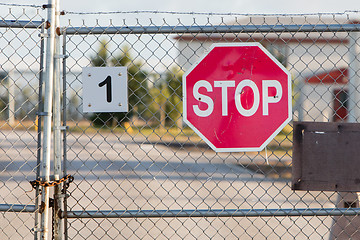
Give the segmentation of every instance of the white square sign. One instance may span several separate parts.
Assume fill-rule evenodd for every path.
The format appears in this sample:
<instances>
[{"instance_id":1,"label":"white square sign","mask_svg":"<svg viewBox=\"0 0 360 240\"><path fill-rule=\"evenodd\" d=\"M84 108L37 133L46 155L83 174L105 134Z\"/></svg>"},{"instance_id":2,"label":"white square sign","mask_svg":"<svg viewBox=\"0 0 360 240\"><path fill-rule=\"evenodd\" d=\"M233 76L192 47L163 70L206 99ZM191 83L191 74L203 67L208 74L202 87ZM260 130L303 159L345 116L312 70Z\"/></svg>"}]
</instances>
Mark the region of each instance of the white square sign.
<instances>
[{"instance_id":1,"label":"white square sign","mask_svg":"<svg viewBox=\"0 0 360 240\"><path fill-rule=\"evenodd\" d=\"M83 98L83 112L128 112L128 88L127 67L86 67L82 69Z\"/></svg>"}]
</instances>

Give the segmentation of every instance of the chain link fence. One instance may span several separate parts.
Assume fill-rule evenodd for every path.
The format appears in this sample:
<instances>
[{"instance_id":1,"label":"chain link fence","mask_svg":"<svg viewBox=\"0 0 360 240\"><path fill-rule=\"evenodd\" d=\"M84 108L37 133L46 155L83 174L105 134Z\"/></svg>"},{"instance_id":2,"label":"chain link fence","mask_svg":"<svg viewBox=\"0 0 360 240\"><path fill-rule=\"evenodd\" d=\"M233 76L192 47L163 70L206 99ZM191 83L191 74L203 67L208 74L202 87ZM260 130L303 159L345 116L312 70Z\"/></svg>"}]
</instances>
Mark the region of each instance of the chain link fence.
<instances>
[{"instance_id":1,"label":"chain link fence","mask_svg":"<svg viewBox=\"0 0 360 240\"><path fill-rule=\"evenodd\" d=\"M29 8L25 9L19 8L2 7L0 23L0 42L1 46L0 57L0 76L1 80L0 89L1 94L0 105L0 193L0 206L1 210L0 217L0 239L32 239L35 219L36 190L34 192L28 182L35 179L39 176L38 167L40 160L39 150L41 146L39 140L40 134L37 113L40 108L41 97L39 94L42 64L41 57L43 50L42 40L39 36L43 23L41 10L37 8Z\"/></svg>"},{"instance_id":2,"label":"chain link fence","mask_svg":"<svg viewBox=\"0 0 360 240\"><path fill-rule=\"evenodd\" d=\"M214 153L182 120L182 75L213 43L234 42L259 42L273 54L292 74L293 86L293 119L319 122L348 121L351 104L349 100L349 77L359 74L352 63L357 61L358 35L357 13L298 15L188 15L182 12L163 20L162 13L147 13L134 18L133 13L116 13L112 20L105 14L99 15L99 20L94 20L92 14L81 14L85 21L75 22L79 13L68 12L70 20L61 27L63 55L68 57L63 60L63 125L68 127L63 142L65 150L63 167L64 173L74 176L74 180L68 187L62 214L66 239L316 239L359 239L358 203L356 194L318 191L291 191L292 139L293 124L289 124L263 151L246 153ZM6 15L6 19L27 20L23 27L1 27L1 46L2 96L10 96L2 101L1 150L0 189L1 222L0 239L32 239L34 234L31 230L36 224L36 195L28 181L38 179L37 169L39 152L36 112L39 108L41 56L41 17L36 7L31 7L32 14ZM82 90L82 67L127 66L128 72L129 113L83 113ZM341 199L349 196L355 204L353 210L344 210ZM119 14L128 14L124 20L119 20ZM13 204L19 204L20 210L16 212ZM11 95L15 105L11 107Z\"/></svg>"}]
</instances>

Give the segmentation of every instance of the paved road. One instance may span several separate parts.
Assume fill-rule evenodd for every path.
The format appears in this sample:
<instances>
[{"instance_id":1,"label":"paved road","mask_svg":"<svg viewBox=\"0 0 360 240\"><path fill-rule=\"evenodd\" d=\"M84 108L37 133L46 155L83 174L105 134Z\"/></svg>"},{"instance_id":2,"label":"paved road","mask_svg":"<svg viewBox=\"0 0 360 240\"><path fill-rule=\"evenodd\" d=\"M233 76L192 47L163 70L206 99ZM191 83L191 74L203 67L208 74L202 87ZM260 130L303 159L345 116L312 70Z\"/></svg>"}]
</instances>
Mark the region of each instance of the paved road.
<instances>
[{"instance_id":1,"label":"paved road","mask_svg":"<svg viewBox=\"0 0 360 240\"><path fill-rule=\"evenodd\" d=\"M252 160L259 163L265 161L261 155L227 154L215 154L212 150L191 148L191 152L185 148L168 147L162 144L150 143L144 137L138 136L134 139L126 135L118 136L108 133L86 135L76 134L68 136L68 172L75 176L75 181L70 187L69 210L76 210L127 210L208 209L234 209L239 208L248 209L279 208L334 207L335 194L292 192L288 180L268 178L263 175L248 170L244 167ZM332 218L304 217L282 217L280 218L190 218L144 219L94 219L69 219L69 235L75 239L136 239L140 238L173 239L223 238L230 239L303 239L310 236L310 239L327 239L332 222ZM26 132L2 132L0 136L0 181L0 203L33 204L33 192L25 192L31 190L28 181L35 179L36 155L36 136ZM33 218L31 214L22 213L18 214L6 213L0 216L0 222L7 224L0 227L0 239L33 239L30 230L33 226ZM270 156L270 161L278 161L276 156Z\"/></svg>"}]
</instances>

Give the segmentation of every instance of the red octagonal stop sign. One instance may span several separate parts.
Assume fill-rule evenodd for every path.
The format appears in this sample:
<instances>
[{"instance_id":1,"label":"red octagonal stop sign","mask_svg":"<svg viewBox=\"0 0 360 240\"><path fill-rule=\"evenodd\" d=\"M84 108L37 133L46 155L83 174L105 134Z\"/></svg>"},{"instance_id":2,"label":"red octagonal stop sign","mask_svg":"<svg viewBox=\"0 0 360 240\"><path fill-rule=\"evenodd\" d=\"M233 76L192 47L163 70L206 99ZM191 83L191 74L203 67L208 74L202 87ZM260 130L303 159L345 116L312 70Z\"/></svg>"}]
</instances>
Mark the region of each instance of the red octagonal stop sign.
<instances>
[{"instance_id":1,"label":"red octagonal stop sign","mask_svg":"<svg viewBox=\"0 0 360 240\"><path fill-rule=\"evenodd\" d=\"M275 58L261 45L257 43L238 43L234 44L213 44L207 53L183 75L183 97L184 120L214 151L221 152L260 151L291 121L292 114L291 97L291 79L290 74L282 64Z\"/></svg>"}]
</instances>

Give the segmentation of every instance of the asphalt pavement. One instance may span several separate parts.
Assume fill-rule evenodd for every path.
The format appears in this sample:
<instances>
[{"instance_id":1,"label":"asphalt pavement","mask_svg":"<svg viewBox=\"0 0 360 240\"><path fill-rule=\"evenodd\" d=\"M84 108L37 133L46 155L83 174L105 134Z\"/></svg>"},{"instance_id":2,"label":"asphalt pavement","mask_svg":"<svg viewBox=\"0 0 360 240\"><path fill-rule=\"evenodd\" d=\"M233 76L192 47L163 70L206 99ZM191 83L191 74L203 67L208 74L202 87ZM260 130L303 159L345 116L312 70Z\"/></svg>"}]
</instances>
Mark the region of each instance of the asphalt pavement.
<instances>
[{"instance_id":1,"label":"asphalt pavement","mask_svg":"<svg viewBox=\"0 0 360 240\"><path fill-rule=\"evenodd\" d=\"M118 135L109 133L97 134L88 134L72 133L67 138L67 171L76 178L69 188L68 210L72 211L91 210L140 210L215 209L257 209L334 207L336 195L317 192L295 192L290 189L290 179L274 178L246 168L249 163L266 164L266 160L261 154L225 153L216 153L205 147L183 145L179 146L149 141L144 137L138 136L133 138L126 134ZM332 225L332 217L240 217L238 218L180 218L138 219L69 219L69 236L75 239L186 239L210 238L243 239L303 239L312 235L311 239L327 239ZM1 149L0 160L0 203L33 204L34 194L28 181L35 179L36 161L36 135L31 132L9 132L0 134ZM1 226L0 239L32 239L33 215L26 213L5 213L0 215L0 222L6 222L6 226ZM269 162L279 162L276 156L269 156Z\"/></svg>"}]
</instances>

